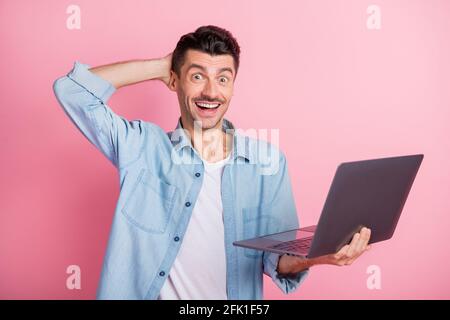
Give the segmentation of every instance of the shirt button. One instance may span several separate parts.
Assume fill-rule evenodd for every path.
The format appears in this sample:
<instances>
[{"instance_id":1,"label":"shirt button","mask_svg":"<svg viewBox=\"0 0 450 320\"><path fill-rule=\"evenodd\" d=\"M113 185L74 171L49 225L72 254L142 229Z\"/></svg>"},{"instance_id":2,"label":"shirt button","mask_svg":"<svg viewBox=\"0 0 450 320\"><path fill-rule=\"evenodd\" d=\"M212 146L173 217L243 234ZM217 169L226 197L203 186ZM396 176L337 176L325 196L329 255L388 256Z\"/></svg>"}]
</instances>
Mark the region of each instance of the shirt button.
<instances>
[{"instance_id":1,"label":"shirt button","mask_svg":"<svg viewBox=\"0 0 450 320\"><path fill-rule=\"evenodd\" d=\"M166 272L162 271L158 274L162 277L166 274L164 273Z\"/></svg>"},{"instance_id":2,"label":"shirt button","mask_svg":"<svg viewBox=\"0 0 450 320\"><path fill-rule=\"evenodd\" d=\"M175 238L174 236L174 241L177 242L181 239L177 236Z\"/></svg>"},{"instance_id":3,"label":"shirt button","mask_svg":"<svg viewBox=\"0 0 450 320\"><path fill-rule=\"evenodd\" d=\"M195 173L196 178L197 177L200 177L201 174L197 172L198 173Z\"/></svg>"},{"instance_id":4,"label":"shirt button","mask_svg":"<svg viewBox=\"0 0 450 320\"><path fill-rule=\"evenodd\" d=\"M192 204L190 202L186 202L185 205L187 207L188 207Z\"/></svg>"}]
</instances>

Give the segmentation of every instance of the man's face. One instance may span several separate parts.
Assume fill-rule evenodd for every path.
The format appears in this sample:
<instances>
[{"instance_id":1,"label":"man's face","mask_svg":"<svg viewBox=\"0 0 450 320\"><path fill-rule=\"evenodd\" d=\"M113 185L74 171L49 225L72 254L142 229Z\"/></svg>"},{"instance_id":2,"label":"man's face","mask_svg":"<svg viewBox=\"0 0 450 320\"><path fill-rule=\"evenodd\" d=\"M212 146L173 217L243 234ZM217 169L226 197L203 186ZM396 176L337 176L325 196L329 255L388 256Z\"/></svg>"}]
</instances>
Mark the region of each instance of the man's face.
<instances>
[{"instance_id":1,"label":"man's face","mask_svg":"<svg viewBox=\"0 0 450 320\"><path fill-rule=\"evenodd\" d=\"M181 68L179 78L172 70L169 88L177 92L183 125L192 128L195 121L200 121L203 129L209 129L214 128L221 129L222 119L228 108L233 92L235 74L236 74L233 57L227 54L214 56L195 50L189 49L185 54L185 60Z\"/></svg>"}]
</instances>

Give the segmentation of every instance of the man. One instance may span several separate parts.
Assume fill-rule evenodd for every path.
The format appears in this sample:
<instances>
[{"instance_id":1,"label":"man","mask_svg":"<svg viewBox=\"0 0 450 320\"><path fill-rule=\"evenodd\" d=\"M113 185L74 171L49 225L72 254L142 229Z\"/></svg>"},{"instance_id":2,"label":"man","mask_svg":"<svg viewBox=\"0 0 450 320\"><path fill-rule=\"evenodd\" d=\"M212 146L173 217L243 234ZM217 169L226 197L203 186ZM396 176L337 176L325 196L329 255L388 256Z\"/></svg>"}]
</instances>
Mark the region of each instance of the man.
<instances>
[{"instance_id":1,"label":"man","mask_svg":"<svg viewBox=\"0 0 450 320\"><path fill-rule=\"evenodd\" d=\"M93 68L76 60L73 70L54 82L54 92L63 109L78 128L117 168L120 176L120 193L114 217L97 295L98 299L262 299L263 272L269 276L285 294L294 291L304 279L310 267L319 264L349 265L368 248L370 230L365 229L355 235L351 243L333 255L310 259L234 247L233 241L296 228L299 226L285 156L272 144L240 135L229 120L223 118L230 103L239 66L240 46L229 32L216 26L204 26L181 37L173 53L159 59L125 61ZM114 113L105 103L118 88L151 79L161 80L173 91L177 93L181 114L175 131L166 133L155 124L139 120L130 121ZM275 170L264 170L259 150L269 151Z\"/></svg>"}]
</instances>

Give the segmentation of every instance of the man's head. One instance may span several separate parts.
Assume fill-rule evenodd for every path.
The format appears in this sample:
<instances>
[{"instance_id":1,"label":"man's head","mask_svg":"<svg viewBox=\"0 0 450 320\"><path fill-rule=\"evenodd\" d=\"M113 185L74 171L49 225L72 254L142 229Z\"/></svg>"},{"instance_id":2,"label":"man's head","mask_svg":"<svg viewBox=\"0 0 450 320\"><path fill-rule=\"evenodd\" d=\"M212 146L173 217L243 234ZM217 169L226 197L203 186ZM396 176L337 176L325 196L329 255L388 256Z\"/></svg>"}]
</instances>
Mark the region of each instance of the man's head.
<instances>
[{"instance_id":1,"label":"man's head","mask_svg":"<svg viewBox=\"0 0 450 320\"><path fill-rule=\"evenodd\" d=\"M203 129L220 128L223 117L228 108L233 93L234 83L239 65L240 48L235 38L227 30L214 26L202 26L194 32L182 36L172 54L171 75L168 88L177 92L183 124L191 128L194 121L201 121Z\"/></svg>"}]
</instances>

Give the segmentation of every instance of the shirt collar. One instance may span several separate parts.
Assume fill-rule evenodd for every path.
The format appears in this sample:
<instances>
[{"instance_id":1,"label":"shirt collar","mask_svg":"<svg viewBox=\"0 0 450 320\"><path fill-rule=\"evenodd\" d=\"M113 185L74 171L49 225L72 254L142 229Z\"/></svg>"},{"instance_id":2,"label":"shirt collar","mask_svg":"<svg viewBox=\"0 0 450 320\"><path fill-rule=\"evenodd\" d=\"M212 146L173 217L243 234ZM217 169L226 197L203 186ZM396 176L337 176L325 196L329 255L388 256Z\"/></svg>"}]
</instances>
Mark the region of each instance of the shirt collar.
<instances>
[{"instance_id":1,"label":"shirt collar","mask_svg":"<svg viewBox=\"0 0 450 320\"><path fill-rule=\"evenodd\" d=\"M223 118L222 125L222 131L233 134L233 159L236 159L240 157L248 161L252 162L251 149L250 151L249 139L248 137L240 134L231 121ZM182 150L185 146L193 149L190 139L183 128L181 120L181 117L179 117L175 130L178 134L178 140L171 139L172 144L175 150L178 151Z\"/></svg>"}]
</instances>

